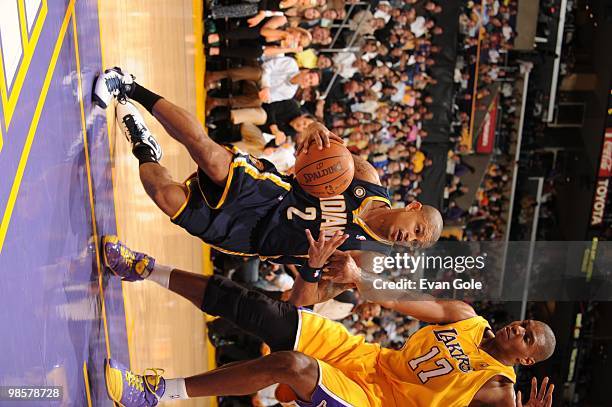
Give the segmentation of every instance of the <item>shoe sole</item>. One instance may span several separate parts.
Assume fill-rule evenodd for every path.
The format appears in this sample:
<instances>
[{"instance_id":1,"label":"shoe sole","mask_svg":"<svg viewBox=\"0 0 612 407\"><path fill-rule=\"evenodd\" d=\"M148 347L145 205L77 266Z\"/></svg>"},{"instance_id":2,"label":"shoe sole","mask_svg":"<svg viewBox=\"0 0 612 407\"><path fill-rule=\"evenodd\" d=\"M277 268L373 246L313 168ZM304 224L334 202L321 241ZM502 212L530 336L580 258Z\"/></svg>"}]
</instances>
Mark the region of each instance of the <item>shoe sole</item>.
<instances>
[{"instance_id":1,"label":"shoe sole","mask_svg":"<svg viewBox=\"0 0 612 407\"><path fill-rule=\"evenodd\" d=\"M109 399L121 407L127 407L124 405L119 401L113 398L108 384L107 375L107 370L110 369L110 363L108 359L105 359L105 386Z\"/></svg>"}]
</instances>

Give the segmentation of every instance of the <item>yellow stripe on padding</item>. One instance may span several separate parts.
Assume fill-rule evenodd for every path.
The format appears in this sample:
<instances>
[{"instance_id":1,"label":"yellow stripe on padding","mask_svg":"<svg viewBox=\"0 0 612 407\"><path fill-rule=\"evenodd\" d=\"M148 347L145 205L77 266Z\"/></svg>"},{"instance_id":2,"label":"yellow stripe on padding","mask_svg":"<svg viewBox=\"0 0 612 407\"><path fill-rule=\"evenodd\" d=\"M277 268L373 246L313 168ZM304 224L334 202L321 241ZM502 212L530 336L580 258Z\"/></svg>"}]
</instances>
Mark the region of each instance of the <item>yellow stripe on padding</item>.
<instances>
[{"instance_id":1,"label":"yellow stripe on padding","mask_svg":"<svg viewBox=\"0 0 612 407\"><path fill-rule=\"evenodd\" d=\"M91 396L91 392L88 374L87 364L85 361L83 364L83 371L85 387L86 395L87 399L88 407L92 406Z\"/></svg>"}]
</instances>

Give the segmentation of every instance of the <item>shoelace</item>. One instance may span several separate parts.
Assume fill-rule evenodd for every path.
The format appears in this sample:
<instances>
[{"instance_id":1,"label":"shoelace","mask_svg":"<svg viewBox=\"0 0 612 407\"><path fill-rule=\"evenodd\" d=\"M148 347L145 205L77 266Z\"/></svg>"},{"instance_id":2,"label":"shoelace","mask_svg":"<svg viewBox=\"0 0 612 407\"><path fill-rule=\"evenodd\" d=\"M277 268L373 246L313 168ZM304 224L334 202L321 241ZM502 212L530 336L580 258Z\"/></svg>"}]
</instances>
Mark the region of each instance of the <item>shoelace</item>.
<instances>
[{"instance_id":1,"label":"shoelace","mask_svg":"<svg viewBox=\"0 0 612 407\"><path fill-rule=\"evenodd\" d=\"M138 375L133 373L129 371L125 371L125 377L128 385L138 390L139 391L144 392L145 385L147 389L159 402L160 396L159 397L156 392L158 390L160 382L165 370L160 368L146 368L143 375ZM154 382L153 387L152 388L148 379L152 377ZM154 373L151 375L147 375L148 372Z\"/></svg>"},{"instance_id":2,"label":"shoelace","mask_svg":"<svg viewBox=\"0 0 612 407\"><path fill-rule=\"evenodd\" d=\"M144 382L148 390L159 400L161 396L158 396L156 392L158 388L161 381L162 376L166 370L159 368L147 368L144 373ZM153 377L154 384L152 389L150 383L149 385L148 377ZM153 374L147 376L147 372L152 372Z\"/></svg>"},{"instance_id":3,"label":"shoelace","mask_svg":"<svg viewBox=\"0 0 612 407\"><path fill-rule=\"evenodd\" d=\"M120 254L127 264L129 268L131 268L135 259L135 254L130 250L125 247L121 246L120 247Z\"/></svg>"},{"instance_id":4,"label":"shoelace","mask_svg":"<svg viewBox=\"0 0 612 407\"><path fill-rule=\"evenodd\" d=\"M126 115L122 120L126 127L129 134L132 139L136 139L138 140L141 138L137 136L141 134L145 131L143 127L138 125L132 115ZM131 141L133 140L128 140Z\"/></svg>"},{"instance_id":5,"label":"shoelace","mask_svg":"<svg viewBox=\"0 0 612 407\"><path fill-rule=\"evenodd\" d=\"M125 378L129 386L135 388L140 391L144 391L144 388L142 384L143 380L143 376L137 375L129 371L125 371Z\"/></svg>"},{"instance_id":6,"label":"shoelace","mask_svg":"<svg viewBox=\"0 0 612 407\"><path fill-rule=\"evenodd\" d=\"M124 103L127 101L127 97L126 88L123 83L122 78L113 76L114 77L109 77L105 79L107 87L112 92L110 93L116 92L117 98L119 102Z\"/></svg>"}]
</instances>

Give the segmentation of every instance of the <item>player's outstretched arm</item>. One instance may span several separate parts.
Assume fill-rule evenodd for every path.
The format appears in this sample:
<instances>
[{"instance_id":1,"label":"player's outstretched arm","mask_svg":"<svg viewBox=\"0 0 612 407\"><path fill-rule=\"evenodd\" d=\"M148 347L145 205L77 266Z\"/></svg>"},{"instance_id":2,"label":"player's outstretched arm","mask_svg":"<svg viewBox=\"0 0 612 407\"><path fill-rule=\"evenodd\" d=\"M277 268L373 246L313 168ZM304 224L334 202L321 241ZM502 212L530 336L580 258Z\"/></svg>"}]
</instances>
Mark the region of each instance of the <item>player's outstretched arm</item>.
<instances>
[{"instance_id":1,"label":"player's outstretched arm","mask_svg":"<svg viewBox=\"0 0 612 407\"><path fill-rule=\"evenodd\" d=\"M506 407L552 407L552 396L554 389L554 385L549 385L549 381L548 376L544 378L538 391L538 385L537 378L533 377L531 384L531 392L529 400L526 404L522 404L522 396L520 391L515 395L513 383L504 378L496 376L482 387L478 391L469 405L471 407L487 406Z\"/></svg>"},{"instance_id":2,"label":"player's outstretched arm","mask_svg":"<svg viewBox=\"0 0 612 407\"><path fill-rule=\"evenodd\" d=\"M395 290L376 290L374 281L385 277L367 270L367 261L362 262L358 265L354 258L348 253L337 251L331 257L328 264L329 274L323 277L337 283L354 284L366 300L378 303L383 306L413 317L424 322L435 323L450 323L470 318L477 315L471 306L461 301L436 299L435 297L412 290L399 291Z\"/></svg>"},{"instance_id":3,"label":"player's outstretched arm","mask_svg":"<svg viewBox=\"0 0 612 407\"><path fill-rule=\"evenodd\" d=\"M289 302L297 306L308 306L324 302L334 298L343 292L350 289L355 288L355 286L351 284L345 284L337 283L327 280L323 280L317 283L315 288L313 283L305 282L302 278L298 276L294 283L288 302Z\"/></svg>"}]
</instances>

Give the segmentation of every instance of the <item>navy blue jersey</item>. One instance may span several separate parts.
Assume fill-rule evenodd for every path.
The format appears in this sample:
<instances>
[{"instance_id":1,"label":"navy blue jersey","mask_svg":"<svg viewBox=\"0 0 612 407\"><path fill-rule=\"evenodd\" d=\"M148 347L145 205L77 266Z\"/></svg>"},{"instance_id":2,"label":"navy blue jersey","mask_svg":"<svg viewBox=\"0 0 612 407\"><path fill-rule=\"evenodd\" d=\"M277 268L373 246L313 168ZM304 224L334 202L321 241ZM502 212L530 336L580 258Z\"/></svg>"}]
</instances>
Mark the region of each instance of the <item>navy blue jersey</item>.
<instances>
[{"instance_id":1,"label":"navy blue jersey","mask_svg":"<svg viewBox=\"0 0 612 407\"><path fill-rule=\"evenodd\" d=\"M368 203L375 200L390 205L388 194L386 188L364 181L354 179L347 190L341 195L328 198L316 198L306 193L299 185L296 180L292 179L291 184L292 188L264 220L258 231L259 241L258 252L263 256L273 256L282 253L284 257L295 258L303 257L308 251L308 242L304 230L309 229L316 240L322 232L327 236L331 236L338 231L350 235L339 249L343 250L365 250L386 253L391 249L393 243L382 240L371 231L359 216ZM290 259L283 258L283 263Z\"/></svg>"},{"instance_id":2,"label":"navy blue jersey","mask_svg":"<svg viewBox=\"0 0 612 407\"><path fill-rule=\"evenodd\" d=\"M236 153L230 168L227 184L222 188L213 183L201 170L188 181L189 197L179 212L172 217L172 221L219 250L227 253L248 256L262 256L276 262L302 264L308 252L308 242L304 230L309 229L316 240L321 232L330 236L338 230L350 236L339 249L341 250L363 250L380 252L386 254L392 249L392 243L377 237L358 216L370 201L380 201L390 206L387 188L364 181L354 179L347 190L341 195L325 199L312 196L303 191L294 178L279 173L273 165L265 160L259 160L244 154Z\"/></svg>"}]
</instances>

